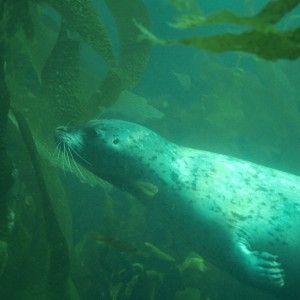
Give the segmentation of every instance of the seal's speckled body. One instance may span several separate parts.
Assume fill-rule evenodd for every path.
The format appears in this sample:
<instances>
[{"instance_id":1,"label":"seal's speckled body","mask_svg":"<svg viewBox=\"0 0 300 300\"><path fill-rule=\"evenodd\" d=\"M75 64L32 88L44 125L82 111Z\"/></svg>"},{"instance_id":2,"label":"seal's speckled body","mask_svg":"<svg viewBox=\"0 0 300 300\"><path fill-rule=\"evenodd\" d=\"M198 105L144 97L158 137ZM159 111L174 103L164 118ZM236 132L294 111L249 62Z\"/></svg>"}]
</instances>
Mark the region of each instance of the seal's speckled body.
<instances>
[{"instance_id":1,"label":"seal's speckled body","mask_svg":"<svg viewBox=\"0 0 300 300\"><path fill-rule=\"evenodd\" d=\"M69 148L77 161L93 173L118 187L126 190L137 196L145 195L151 197L150 206L158 207L162 218L172 226L177 226L177 231L192 250L197 251L244 282L270 292L284 299L300 299L300 177L223 155L178 146L164 139L147 128L133 123L117 120L94 120L81 127L74 129L61 127L56 130L57 142Z\"/></svg>"}]
</instances>

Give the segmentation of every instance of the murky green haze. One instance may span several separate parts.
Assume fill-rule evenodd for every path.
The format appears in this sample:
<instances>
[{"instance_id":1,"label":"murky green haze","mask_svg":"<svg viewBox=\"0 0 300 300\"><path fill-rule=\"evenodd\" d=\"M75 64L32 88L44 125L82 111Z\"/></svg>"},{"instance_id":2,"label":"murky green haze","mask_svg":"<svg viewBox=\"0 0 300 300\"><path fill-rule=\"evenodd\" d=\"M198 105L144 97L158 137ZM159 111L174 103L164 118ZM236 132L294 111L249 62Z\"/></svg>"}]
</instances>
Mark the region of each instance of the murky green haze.
<instances>
[{"instance_id":1,"label":"murky green haze","mask_svg":"<svg viewBox=\"0 0 300 300\"><path fill-rule=\"evenodd\" d=\"M208 51L199 47L190 47L180 42L167 46L148 40L136 24L141 25L160 39L179 41L188 36L210 36L228 33L240 34L248 27L244 24L222 23L188 29L175 29L176 16L199 14L208 15L225 7L239 15L253 16L264 7L268 1L240 1L238 6L227 0L212 5L210 1L119 0L95 1L73 1L64 0L32 1L22 0L18 6L7 0L2 0L0 34L1 93L0 102L0 190L0 299L19 300L79 300L120 299L153 300L167 299L206 300L275 300L271 296L242 284L217 268L172 234L172 229L155 226L160 221L147 213L147 205L90 174L82 168L78 169L56 150L54 131L57 126L68 125L77 126L96 118L117 118L139 123L180 145L230 155L300 176L300 94L299 59L265 59L248 51ZM273 26L283 31L299 27L299 6ZM265 42L251 52L266 54L275 44ZM286 56L285 49L274 49L271 54ZM16 111L6 114L9 104Z\"/></svg>"}]
</instances>

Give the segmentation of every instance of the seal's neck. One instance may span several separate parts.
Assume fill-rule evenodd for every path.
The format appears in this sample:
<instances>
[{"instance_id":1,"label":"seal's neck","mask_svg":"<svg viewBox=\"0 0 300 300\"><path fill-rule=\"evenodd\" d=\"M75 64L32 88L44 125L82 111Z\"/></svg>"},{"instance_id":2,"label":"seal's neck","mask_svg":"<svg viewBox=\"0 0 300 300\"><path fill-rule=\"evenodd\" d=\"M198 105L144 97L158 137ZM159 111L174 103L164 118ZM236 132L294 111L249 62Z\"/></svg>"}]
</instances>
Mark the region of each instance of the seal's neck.
<instances>
[{"instance_id":1,"label":"seal's neck","mask_svg":"<svg viewBox=\"0 0 300 300\"><path fill-rule=\"evenodd\" d=\"M165 187L170 186L176 178L176 171L178 167L178 155L179 147L175 144L161 140L155 145L143 145L143 151L132 151L127 153L125 158L123 154L117 160L116 158L110 168L101 168L102 174L96 174L120 189L125 190L136 196L141 197L152 198Z\"/></svg>"}]
</instances>

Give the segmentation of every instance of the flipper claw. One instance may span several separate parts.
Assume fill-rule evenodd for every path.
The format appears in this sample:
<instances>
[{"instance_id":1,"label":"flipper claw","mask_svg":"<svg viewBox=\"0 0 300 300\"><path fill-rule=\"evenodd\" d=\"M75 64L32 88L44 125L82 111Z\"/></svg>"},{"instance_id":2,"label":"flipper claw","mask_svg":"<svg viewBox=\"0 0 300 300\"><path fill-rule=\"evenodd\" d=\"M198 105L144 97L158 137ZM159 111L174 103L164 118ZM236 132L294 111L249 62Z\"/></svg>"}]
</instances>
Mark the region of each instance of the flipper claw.
<instances>
[{"instance_id":1,"label":"flipper claw","mask_svg":"<svg viewBox=\"0 0 300 300\"><path fill-rule=\"evenodd\" d=\"M251 251L245 243L239 243L240 247L236 250L238 250L235 263L240 263L241 270L234 268L237 272L241 279L252 282L254 285L261 286L269 286L280 288L285 285L285 279L284 269L279 261L279 257L263 251Z\"/></svg>"}]
</instances>

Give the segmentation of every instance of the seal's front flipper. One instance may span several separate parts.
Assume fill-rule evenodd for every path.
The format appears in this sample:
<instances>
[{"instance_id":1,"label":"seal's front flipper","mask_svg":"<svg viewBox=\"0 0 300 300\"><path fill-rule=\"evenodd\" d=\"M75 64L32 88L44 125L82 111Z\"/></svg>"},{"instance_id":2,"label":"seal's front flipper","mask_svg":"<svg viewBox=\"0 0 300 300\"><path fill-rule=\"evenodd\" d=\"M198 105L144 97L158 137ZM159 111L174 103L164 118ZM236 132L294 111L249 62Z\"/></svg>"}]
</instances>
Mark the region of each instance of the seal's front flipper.
<instances>
[{"instance_id":1,"label":"seal's front flipper","mask_svg":"<svg viewBox=\"0 0 300 300\"><path fill-rule=\"evenodd\" d=\"M244 281L250 281L253 285L257 286L274 287L281 287L285 285L284 276L284 271L281 266L281 265L277 260L278 257L267 252L255 251L251 251L248 243L243 240L235 243L231 258L232 258L231 265L230 267L234 274Z\"/></svg>"}]
</instances>

